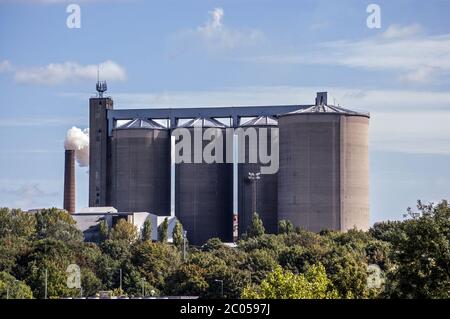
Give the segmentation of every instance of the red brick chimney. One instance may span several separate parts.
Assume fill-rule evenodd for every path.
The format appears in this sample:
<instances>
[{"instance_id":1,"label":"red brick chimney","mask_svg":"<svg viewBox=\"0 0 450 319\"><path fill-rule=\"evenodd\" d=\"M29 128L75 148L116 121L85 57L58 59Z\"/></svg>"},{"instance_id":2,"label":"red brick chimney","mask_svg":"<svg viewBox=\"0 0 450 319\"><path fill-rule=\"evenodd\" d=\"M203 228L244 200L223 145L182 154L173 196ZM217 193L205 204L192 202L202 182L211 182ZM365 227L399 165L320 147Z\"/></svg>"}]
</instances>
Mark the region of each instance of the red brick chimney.
<instances>
[{"instance_id":1,"label":"red brick chimney","mask_svg":"<svg viewBox=\"0 0 450 319\"><path fill-rule=\"evenodd\" d=\"M64 181L64 201L63 208L70 213L74 213L75 211L75 154L75 150L65 150L65 158Z\"/></svg>"}]
</instances>

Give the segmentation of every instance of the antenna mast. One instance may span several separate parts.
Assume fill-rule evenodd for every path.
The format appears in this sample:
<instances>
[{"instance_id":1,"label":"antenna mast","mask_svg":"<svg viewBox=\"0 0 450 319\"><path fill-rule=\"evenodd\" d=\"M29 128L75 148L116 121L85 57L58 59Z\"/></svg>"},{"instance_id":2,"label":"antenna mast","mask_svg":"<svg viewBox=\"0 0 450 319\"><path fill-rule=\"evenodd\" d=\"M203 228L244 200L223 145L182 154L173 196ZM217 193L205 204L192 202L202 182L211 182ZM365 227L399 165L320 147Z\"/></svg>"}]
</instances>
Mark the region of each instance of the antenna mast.
<instances>
[{"instance_id":1,"label":"antenna mast","mask_svg":"<svg viewBox=\"0 0 450 319\"><path fill-rule=\"evenodd\" d=\"M106 81L100 81L100 65L98 65L97 76L96 90L97 90L99 99L100 98L103 98L103 93L107 91L107 85Z\"/></svg>"}]
</instances>

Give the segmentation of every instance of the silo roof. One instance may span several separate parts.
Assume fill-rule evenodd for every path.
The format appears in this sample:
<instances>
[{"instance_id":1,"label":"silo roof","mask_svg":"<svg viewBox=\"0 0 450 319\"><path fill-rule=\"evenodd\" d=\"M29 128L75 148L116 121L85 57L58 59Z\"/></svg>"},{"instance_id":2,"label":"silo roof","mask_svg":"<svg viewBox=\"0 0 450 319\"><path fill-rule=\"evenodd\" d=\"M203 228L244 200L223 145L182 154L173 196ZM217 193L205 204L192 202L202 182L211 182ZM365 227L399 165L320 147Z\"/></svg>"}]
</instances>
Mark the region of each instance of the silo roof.
<instances>
[{"instance_id":1,"label":"silo roof","mask_svg":"<svg viewBox=\"0 0 450 319\"><path fill-rule=\"evenodd\" d=\"M115 129L159 129L157 130L165 129L165 127L152 120L148 119L133 119L118 127Z\"/></svg>"},{"instance_id":2,"label":"silo roof","mask_svg":"<svg viewBox=\"0 0 450 319\"><path fill-rule=\"evenodd\" d=\"M178 126L178 127L191 128L196 127L217 128L226 128L226 125L212 118L198 118L190 120L189 121L183 124Z\"/></svg>"},{"instance_id":3,"label":"silo roof","mask_svg":"<svg viewBox=\"0 0 450 319\"><path fill-rule=\"evenodd\" d=\"M278 121L274 118L269 116L261 116L254 118L245 122L240 124L240 126L276 126L278 125Z\"/></svg>"},{"instance_id":4,"label":"silo roof","mask_svg":"<svg viewBox=\"0 0 450 319\"><path fill-rule=\"evenodd\" d=\"M295 111L284 114L282 115L301 114L324 113L330 113L346 115L352 115L369 117L370 115L369 113L350 110L339 106L321 104L319 105L315 105L305 108L300 109Z\"/></svg>"}]
</instances>

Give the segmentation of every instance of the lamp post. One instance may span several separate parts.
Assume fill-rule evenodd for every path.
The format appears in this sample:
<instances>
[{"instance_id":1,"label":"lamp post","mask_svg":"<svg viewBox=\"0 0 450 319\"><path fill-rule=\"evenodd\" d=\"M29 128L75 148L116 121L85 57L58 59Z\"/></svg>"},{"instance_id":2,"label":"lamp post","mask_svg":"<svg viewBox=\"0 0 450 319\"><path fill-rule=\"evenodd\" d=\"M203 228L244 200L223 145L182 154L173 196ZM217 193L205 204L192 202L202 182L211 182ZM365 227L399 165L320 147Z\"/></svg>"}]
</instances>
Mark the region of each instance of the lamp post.
<instances>
[{"instance_id":1,"label":"lamp post","mask_svg":"<svg viewBox=\"0 0 450 319\"><path fill-rule=\"evenodd\" d=\"M252 194L252 208L253 214L256 214L257 212L257 183L261 178L261 173L259 172L257 173L249 172L248 175L249 180L251 181L253 185Z\"/></svg>"},{"instance_id":2,"label":"lamp post","mask_svg":"<svg viewBox=\"0 0 450 319\"><path fill-rule=\"evenodd\" d=\"M224 296L223 291L223 280L219 279L215 279L215 282L220 282L221 286L221 298L223 299Z\"/></svg>"},{"instance_id":3,"label":"lamp post","mask_svg":"<svg viewBox=\"0 0 450 319\"><path fill-rule=\"evenodd\" d=\"M142 292L142 298L146 297L145 296L145 284L144 286L145 282L145 278L141 278Z\"/></svg>"},{"instance_id":4,"label":"lamp post","mask_svg":"<svg viewBox=\"0 0 450 319\"><path fill-rule=\"evenodd\" d=\"M122 293L122 268L120 268L119 271L120 276L119 279L119 284L120 290Z\"/></svg>"},{"instance_id":5,"label":"lamp post","mask_svg":"<svg viewBox=\"0 0 450 319\"><path fill-rule=\"evenodd\" d=\"M119 268L119 287L122 294L122 268ZM109 270L113 270L113 268L109 267L105 269Z\"/></svg>"},{"instance_id":6,"label":"lamp post","mask_svg":"<svg viewBox=\"0 0 450 319\"><path fill-rule=\"evenodd\" d=\"M47 299L48 295L48 271L49 270L45 269L45 280L44 278L45 284L44 295L44 299Z\"/></svg>"},{"instance_id":7,"label":"lamp post","mask_svg":"<svg viewBox=\"0 0 450 319\"><path fill-rule=\"evenodd\" d=\"M185 230L183 230L183 261L186 262L186 245L187 231Z\"/></svg>"}]
</instances>

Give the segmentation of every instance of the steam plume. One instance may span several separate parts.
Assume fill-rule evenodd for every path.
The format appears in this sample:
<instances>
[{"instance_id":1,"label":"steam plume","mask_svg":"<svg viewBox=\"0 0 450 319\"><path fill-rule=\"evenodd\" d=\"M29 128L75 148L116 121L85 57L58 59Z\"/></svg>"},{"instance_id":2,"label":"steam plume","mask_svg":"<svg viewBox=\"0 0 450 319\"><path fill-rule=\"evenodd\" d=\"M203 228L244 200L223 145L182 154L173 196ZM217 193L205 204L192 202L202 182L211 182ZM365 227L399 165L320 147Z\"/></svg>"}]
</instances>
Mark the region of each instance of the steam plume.
<instances>
[{"instance_id":1,"label":"steam plume","mask_svg":"<svg viewBox=\"0 0 450 319\"><path fill-rule=\"evenodd\" d=\"M81 129L76 127L72 127L72 128L68 130L65 139L64 146L66 150L74 150L75 154L76 160L80 167L87 167L89 164L89 129Z\"/></svg>"}]
</instances>

